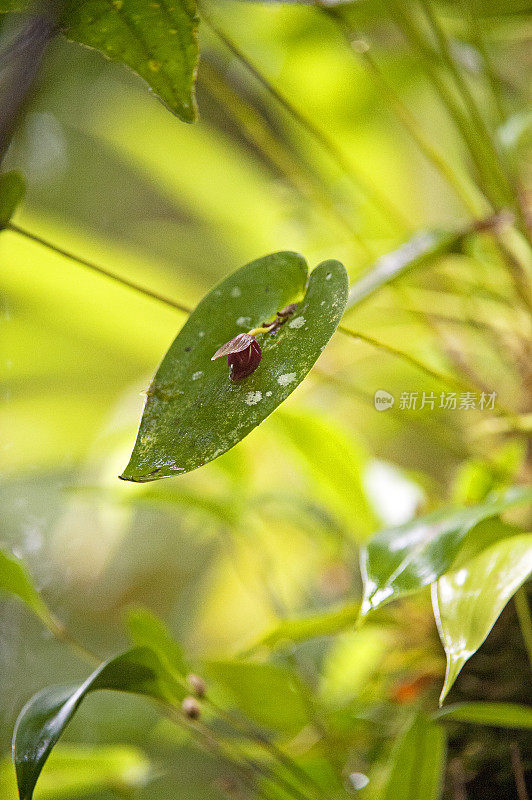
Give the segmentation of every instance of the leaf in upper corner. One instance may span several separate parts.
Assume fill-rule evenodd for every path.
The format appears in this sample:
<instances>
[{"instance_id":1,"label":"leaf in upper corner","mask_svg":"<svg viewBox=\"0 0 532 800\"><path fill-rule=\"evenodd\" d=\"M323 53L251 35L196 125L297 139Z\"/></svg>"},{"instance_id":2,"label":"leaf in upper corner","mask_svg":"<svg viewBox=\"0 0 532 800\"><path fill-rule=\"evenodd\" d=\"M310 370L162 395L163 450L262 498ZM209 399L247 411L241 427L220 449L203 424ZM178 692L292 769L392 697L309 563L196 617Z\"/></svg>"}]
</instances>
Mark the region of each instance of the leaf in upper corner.
<instances>
[{"instance_id":1,"label":"leaf in upper corner","mask_svg":"<svg viewBox=\"0 0 532 800\"><path fill-rule=\"evenodd\" d=\"M0 230L6 227L10 221L17 207L24 197L25 191L25 181L22 173L15 171L11 171L0 175Z\"/></svg>"},{"instance_id":2,"label":"leaf in upper corner","mask_svg":"<svg viewBox=\"0 0 532 800\"><path fill-rule=\"evenodd\" d=\"M503 493L489 498L485 502L472 506L446 508L398 527L384 530L371 539L361 553L361 567L364 583L364 595L361 611L363 615L385 603L419 590L432 583L452 566L469 531L484 520L497 515L514 505L532 502L532 488L515 487Z\"/></svg>"},{"instance_id":3,"label":"leaf in upper corner","mask_svg":"<svg viewBox=\"0 0 532 800\"><path fill-rule=\"evenodd\" d=\"M139 694L167 703L175 703L186 695L181 686L166 669L154 651L145 647L132 649L109 660L96 669L82 685L73 687L54 686L43 689L28 702L17 719L13 736L13 757L17 778L20 800L31 800L37 780L51 751L87 693L98 690L113 690Z\"/></svg>"},{"instance_id":4,"label":"leaf in upper corner","mask_svg":"<svg viewBox=\"0 0 532 800\"><path fill-rule=\"evenodd\" d=\"M236 271L208 293L193 312L169 349L149 389L138 435L129 464L120 477L124 480L143 482L185 473L211 461L237 444L281 404L307 375L336 329L345 308L348 285L346 269L338 261L325 261L310 273L307 288L307 263L296 253L280 252L256 260ZM278 311L299 300L296 308L275 334L263 333L256 335L262 350L262 358L256 371L238 382L230 381L227 359L210 360L217 349L241 332L245 332L275 318Z\"/></svg>"},{"instance_id":5,"label":"leaf in upper corner","mask_svg":"<svg viewBox=\"0 0 532 800\"><path fill-rule=\"evenodd\" d=\"M435 719L449 719L469 723L516 729L527 729L532 730L532 708L528 706L510 703L488 702L465 702L450 705L441 709L433 715Z\"/></svg>"},{"instance_id":6,"label":"leaf in upper corner","mask_svg":"<svg viewBox=\"0 0 532 800\"><path fill-rule=\"evenodd\" d=\"M455 571L443 575L433 586L433 608L443 646L447 657L447 670L440 699L442 703L464 665L482 644L508 601L532 572L532 534L523 534L495 543Z\"/></svg>"},{"instance_id":7,"label":"leaf in upper corner","mask_svg":"<svg viewBox=\"0 0 532 800\"><path fill-rule=\"evenodd\" d=\"M150 87L179 118L187 123L196 120L196 108L194 91L199 54L197 39L198 19L194 0L100 0L86 0L82 3L69 0L62 18L62 28L68 38L100 51L110 60L120 62L128 66L147 82Z\"/></svg>"},{"instance_id":8,"label":"leaf in upper corner","mask_svg":"<svg viewBox=\"0 0 532 800\"><path fill-rule=\"evenodd\" d=\"M48 627L55 627L55 624L49 611L37 590L36 590L24 565L15 555L9 556L0 549L0 592L4 592L16 596L26 604L41 620Z\"/></svg>"},{"instance_id":9,"label":"leaf in upper corner","mask_svg":"<svg viewBox=\"0 0 532 800\"><path fill-rule=\"evenodd\" d=\"M381 800L438 800L442 793L446 754L446 741L445 732L440 725L419 714L397 743L392 755L392 765L385 788L381 796Z\"/></svg>"},{"instance_id":10,"label":"leaf in upper corner","mask_svg":"<svg viewBox=\"0 0 532 800\"><path fill-rule=\"evenodd\" d=\"M131 791L144 786L150 778L150 763L144 754L136 748L123 746L102 746L90 747L71 745L63 745L54 749L40 778L37 793L38 800L58 800L62 798L80 797L88 795L93 796L96 792L117 791ZM0 800L15 800L17 793L16 777L10 757L6 757L0 764Z\"/></svg>"}]
</instances>

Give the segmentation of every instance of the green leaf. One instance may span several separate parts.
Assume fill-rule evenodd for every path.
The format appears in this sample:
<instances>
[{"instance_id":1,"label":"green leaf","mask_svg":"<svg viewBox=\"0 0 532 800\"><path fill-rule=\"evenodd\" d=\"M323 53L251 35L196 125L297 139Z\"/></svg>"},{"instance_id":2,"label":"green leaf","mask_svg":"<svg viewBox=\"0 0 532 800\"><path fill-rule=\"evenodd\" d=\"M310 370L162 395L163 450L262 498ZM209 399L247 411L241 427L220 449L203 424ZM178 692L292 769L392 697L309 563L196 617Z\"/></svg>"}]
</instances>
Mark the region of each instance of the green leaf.
<instances>
[{"instance_id":1,"label":"green leaf","mask_svg":"<svg viewBox=\"0 0 532 800\"><path fill-rule=\"evenodd\" d=\"M174 703L184 696L183 689L167 671L155 652L147 648L134 648L104 663L93 672L81 686L73 687L54 686L43 689L28 702L21 712L16 723L13 738L13 759L16 771L20 800L31 800L36 782L51 751L85 696L94 690L113 690L140 694L163 702Z\"/></svg>"},{"instance_id":2,"label":"green leaf","mask_svg":"<svg viewBox=\"0 0 532 800\"><path fill-rule=\"evenodd\" d=\"M276 623L250 646L245 652L249 653L263 647L274 649L315 638L334 635L353 625L358 617L360 609L359 602L346 605L339 609L309 616L282 620Z\"/></svg>"},{"instance_id":3,"label":"green leaf","mask_svg":"<svg viewBox=\"0 0 532 800\"><path fill-rule=\"evenodd\" d=\"M79 797L107 791L127 792L145 785L150 776L150 763L141 751L134 747L116 746L85 747L70 745L56 747L52 753L41 776L36 794L37 800L59 800L63 798ZM0 800L15 800L17 793L16 775L10 758L6 757L0 764Z\"/></svg>"},{"instance_id":4,"label":"green leaf","mask_svg":"<svg viewBox=\"0 0 532 800\"><path fill-rule=\"evenodd\" d=\"M227 359L210 360L217 349L235 336L274 318L279 310L300 298L307 279L307 264L300 255L282 251L254 261L235 272L216 287L200 302L169 349L150 387L136 442L129 464L120 477L124 480L145 482L188 472L212 460L238 443L284 401L309 372L334 332L344 311L348 286L346 269L337 261L325 261L311 272L306 293L291 316L274 336L264 333L256 337L262 348L262 359L257 369L243 380L234 383L229 379Z\"/></svg>"},{"instance_id":5,"label":"green leaf","mask_svg":"<svg viewBox=\"0 0 532 800\"><path fill-rule=\"evenodd\" d=\"M140 647L149 647L154 650L166 669L175 676L179 682L179 676L185 678L187 671L184 656L181 646L173 638L164 623L147 609L133 609L128 614L127 623L131 638L134 644Z\"/></svg>"},{"instance_id":6,"label":"green leaf","mask_svg":"<svg viewBox=\"0 0 532 800\"><path fill-rule=\"evenodd\" d=\"M449 719L463 722L517 729L519 728L532 729L532 707L508 703L486 702L470 702L453 704L441 709L433 715L435 719Z\"/></svg>"},{"instance_id":7,"label":"green leaf","mask_svg":"<svg viewBox=\"0 0 532 800\"><path fill-rule=\"evenodd\" d=\"M11 171L0 175L0 230L7 226L17 207L23 199L25 194L25 183L24 176L19 171Z\"/></svg>"},{"instance_id":8,"label":"green leaf","mask_svg":"<svg viewBox=\"0 0 532 800\"><path fill-rule=\"evenodd\" d=\"M25 567L21 561L14 556L9 556L0 549L0 590L16 596L26 604L41 620L46 626L53 629L57 627L57 624L37 591L34 587L30 577Z\"/></svg>"},{"instance_id":9,"label":"green leaf","mask_svg":"<svg viewBox=\"0 0 532 800\"><path fill-rule=\"evenodd\" d=\"M304 688L295 674L287 668L267 663L228 661L212 661L205 666L208 677L224 689L229 701L241 712L247 715L258 724L272 730L294 733L309 723L308 709L304 696Z\"/></svg>"},{"instance_id":10,"label":"green leaf","mask_svg":"<svg viewBox=\"0 0 532 800\"><path fill-rule=\"evenodd\" d=\"M447 671L440 699L442 703L465 663L483 643L507 602L532 572L532 534L526 534L503 540L489 547L457 570L444 575L433 586L433 608L440 635L447 657Z\"/></svg>"},{"instance_id":11,"label":"green leaf","mask_svg":"<svg viewBox=\"0 0 532 800\"><path fill-rule=\"evenodd\" d=\"M382 286L386 285L407 271L423 265L437 258L458 248L463 238L463 234L438 231L421 231L396 249L378 258L371 268L354 283L350 289L347 304L347 310L360 303Z\"/></svg>"},{"instance_id":12,"label":"green leaf","mask_svg":"<svg viewBox=\"0 0 532 800\"><path fill-rule=\"evenodd\" d=\"M70 0L62 19L62 28L67 38L101 51L109 60L121 62L135 71L179 118L189 123L196 119L196 109L194 89L199 54L197 40L198 19L194 0L160 0L156 3L149 0L86 0L77 3Z\"/></svg>"},{"instance_id":13,"label":"green leaf","mask_svg":"<svg viewBox=\"0 0 532 800\"><path fill-rule=\"evenodd\" d=\"M481 521L500 514L511 506L532 501L532 489L515 487L500 495L496 495L477 505L443 509L395 528L384 530L376 535L361 552L361 567L364 583L364 595L361 611L363 615L385 603L421 589L436 580L451 567L468 532Z\"/></svg>"},{"instance_id":14,"label":"green leaf","mask_svg":"<svg viewBox=\"0 0 532 800\"><path fill-rule=\"evenodd\" d=\"M362 451L349 436L336 425L324 419L323 415L291 410L284 410L276 416L276 423L293 446L304 458L314 480L316 493L323 496L330 507L334 509L346 526L357 534L357 538L366 538L376 527L374 517L367 500L363 484L363 474L366 460Z\"/></svg>"},{"instance_id":15,"label":"green leaf","mask_svg":"<svg viewBox=\"0 0 532 800\"><path fill-rule=\"evenodd\" d=\"M446 756L446 737L442 727L421 715L416 718L398 742L392 754L392 764L387 783L382 796L382 800L437 800L441 797Z\"/></svg>"}]
</instances>

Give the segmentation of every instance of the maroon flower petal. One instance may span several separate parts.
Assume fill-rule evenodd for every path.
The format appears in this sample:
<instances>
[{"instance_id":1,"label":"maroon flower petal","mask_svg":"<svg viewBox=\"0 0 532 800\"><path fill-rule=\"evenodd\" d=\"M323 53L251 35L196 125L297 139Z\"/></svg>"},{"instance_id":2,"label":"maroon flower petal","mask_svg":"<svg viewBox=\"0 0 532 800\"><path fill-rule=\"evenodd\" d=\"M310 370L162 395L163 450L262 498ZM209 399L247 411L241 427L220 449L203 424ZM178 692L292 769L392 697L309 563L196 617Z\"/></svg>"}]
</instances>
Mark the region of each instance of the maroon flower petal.
<instances>
[{"instance_id":1,"label":"maroon flower petal","mask_svg":"<svg viewBox=\"0 0 532 800\"><path fill-rule=\"evenodd\" d=\"M221 357L241 352L249 348L255 340L253 337L246 333L241 333L220 347L211 358L211 360L215 360Z\"/></svg>"},{"instance_id":2,"label":"maroon flower petal","mask_svg":"<svg viewBox=\"0 0 532 800\"><path fill-rule=\"evenodd\" d=\"M229 367L229 377L234 382L241 380L251 374L257 369L262 357L262 351L260 346L256 340L252 339L251 343L247 349L240 351L231 353L228 357Z\"/></svg>"}]
</instances>

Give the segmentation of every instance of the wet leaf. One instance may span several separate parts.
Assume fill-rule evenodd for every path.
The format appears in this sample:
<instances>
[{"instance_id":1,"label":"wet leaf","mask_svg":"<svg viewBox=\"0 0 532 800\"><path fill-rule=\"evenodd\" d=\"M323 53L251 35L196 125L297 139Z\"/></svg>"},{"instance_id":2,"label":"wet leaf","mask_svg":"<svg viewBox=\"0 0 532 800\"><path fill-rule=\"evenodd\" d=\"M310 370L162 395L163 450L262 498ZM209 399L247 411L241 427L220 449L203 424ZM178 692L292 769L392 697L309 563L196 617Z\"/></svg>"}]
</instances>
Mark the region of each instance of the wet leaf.
<instances>
[{"instance_id":1,"label":"wet leaf","mask_svg":"<svg viewBox=\"0 0 532 800\"><path fill-rule=\"evenodd\" d=\"M140 694L163 702L174 703L184 696L183 689L166 669L154 651L148 648L134 648L104 663L93 672L83 684L74 687L54 686L43 689L28 702L21 712L16 723L13 738L13 759L16 771L20 800L31 800L36 782L51 751L84 698L89 692L106 689Z\"/></svg>"},{"instance_id":2,"label":"wet leaf","mask_svg":"<svg viewBox=\"0 0 532 800\"><path fill-rule=\"evenodd\" d=\"M532 707L509 703L488 702L455 703L443 708L434 714L435 719L449 719L463 722L486 725L516 729L521 728L532 729Z\"/></svg>"},{"instance_id":3,"label":"wet leaf","mask_svg":"<svg viewBox=\"0 0 532 800\"><path fill-rule=\"evenodd\" d=\"M442 703L464 665L482 644L508 601L532 572L532 534L523 534L495 543L455 571L445 574L433 586L433 606L439 632L447 657L447 671L440 699Z\"/></svg>"},{"instance_id":4,"label":"wet leaf","mask_svg":"<svg viewBox=\"0 0 532 800\"><path fill-rule=\"evenodd\" d=\"M446 753L446 739L444 729L434 722L420 715L415 718L410 726L397 744L392 754L392 764L387 783L381 800L438 800L442 792Z\"/></svg>"},{"instance_id":5,"label":"wet leaf","mask_svg":"<svg viewBox=\"0 0 532 800\"><path fill-rule=\"evenodd\" d=\"M334 332L344 311L348 285L346 270L338 261L325 261L311 273L305 295L291 315L275 333L260 333L255 336L262 349L262 359L257 369L249 376L237 382L230 381L227 361L223 358L211 360L216 351L239 332L245 332L275 318L278 311L302 297L307 279L307 266L302 256L283 251L259 259L236 271L206 295L189 318L168 351L150 387L136 442L129 464L120 477L124 480L143 482L185 473L214 459L238 443L280 405L307 375Z\"/></svg>"},{"instance_id":6,"label":"wet leaf","mask_svg":"<svg viewBox=\"0 0 532 800\"><path fill-rule=\"evenodd\" d=\"M364 582L364 597L361 611L363 615L385 603L419 590L433 582L452 566L468 533L480 522L501 513L511 506L532 501L532 489L515 487L502 494L492 497L480 504L455 508L446 508L398 527L382 531L372 538L361 554L361 566Z\"/></svg>"}]
</instances>

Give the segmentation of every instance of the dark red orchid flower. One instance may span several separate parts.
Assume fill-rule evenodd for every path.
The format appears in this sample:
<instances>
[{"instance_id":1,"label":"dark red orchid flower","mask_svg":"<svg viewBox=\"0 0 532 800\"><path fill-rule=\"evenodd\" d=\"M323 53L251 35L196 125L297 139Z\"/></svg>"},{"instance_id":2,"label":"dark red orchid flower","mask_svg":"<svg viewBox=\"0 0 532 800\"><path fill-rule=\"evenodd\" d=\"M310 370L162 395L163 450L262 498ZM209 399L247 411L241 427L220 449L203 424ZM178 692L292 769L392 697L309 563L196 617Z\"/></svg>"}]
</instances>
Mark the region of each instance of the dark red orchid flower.
<instances>
[{"instance_id":1,"label":"dark red orchid flower","mask_svg":"<svg viewBox=\"0 0 532 800\"><path fill-rule=\"evenodd\" d=\"M252 335L241 333L218 349L211 359L213 360L227 355L229 367L229 377L234 382L241 380L254 372L257 368L260 362L262 355L262 351L260 346Z\"/></svg>"}]
</instances>

